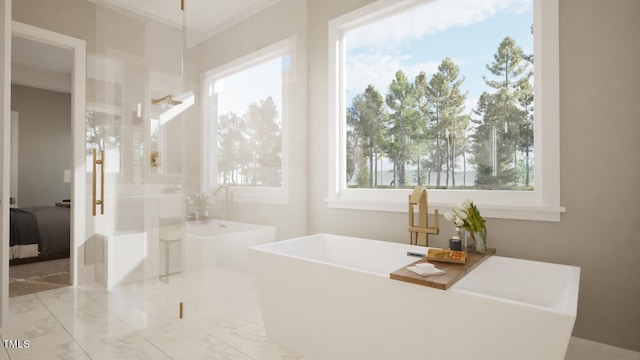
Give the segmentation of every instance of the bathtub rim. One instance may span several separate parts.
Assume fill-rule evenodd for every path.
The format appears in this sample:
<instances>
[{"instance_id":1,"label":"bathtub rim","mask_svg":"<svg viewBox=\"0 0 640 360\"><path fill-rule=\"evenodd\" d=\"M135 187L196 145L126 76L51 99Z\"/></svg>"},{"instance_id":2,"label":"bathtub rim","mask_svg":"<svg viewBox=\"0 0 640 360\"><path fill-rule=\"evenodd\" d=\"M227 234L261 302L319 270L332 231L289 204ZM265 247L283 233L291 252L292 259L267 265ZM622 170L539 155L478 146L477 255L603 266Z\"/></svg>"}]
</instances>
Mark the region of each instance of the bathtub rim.
<instances>
[{"instance_id":1,"label":"bathtub rim","mask_svg":"<svg viewBox=\"0 0 640 360\"><path fill-rule=\"evenodd\" d=\"M492 257L535 263L541 263L567 267L567 271L569 275L567 281L568 286L563 289L566 295L566 301L560 306L547 306L516 300L464 289L462 288L456 288L456 283L449 289L458 292L480 297L498 300L539 309L545 311L577 318L577 311L579 296L579 284L581 268L576 266L563 264L524 259L492 255ZM478 267L483 266L481 263Z\"/></svg>"},{"instance_id":2,"label":"bathtub rim","mask_svg":"<svg viewBox=\"0 0 640 360\"><path fill-rule=\"evenodd\" d=\"M447 290L442 290L420 285L408 283L390 278L390 274L383 274L353 267L315 259L307 257L285 253L269 249L269 247L284 243L300 241L309 238L330 236L331 237L347 238L371 241L388 244L393 244L398 246L409 247L413 245L343 235L327 233L316 233L295 238L277 241L270 243L249 247L249 252L260 252L269 254L313 263L381 277L411 286L417 286L438 291L450 291L468 295L532 308L576 318L579 293L580 267L569 265L522 259L493 255L492 257L504 258L522 261L552 264L570 267L568 283L571 287L564 289L568 298L564 306L546 306L537 304L464 289L456 288L457 283ZM407 264L402 266L407 266L415 261L419 258L412 258ZM474 269L468 274L483 266L483 262ZM425 249L425 254L428 247L419 247Z\"/></svg>"},{"instance_id":3,"label":"bathtub rim","mask_svg":"<svg viewBox=\"0 0 640 360\"><path fill-rule=\"evenodd\" d=\"M296 238L282 240L250 247L248 251L262 252L294 259L311 262L348 270L377 276L385 278L389 278L389 274L384 274L349 266L326 261L323 261L302 256L279 252L274 250L264 249L264 247L275 246L290 242L294 242L305 239L322 236L329 236L362 240L372 241L380 243L402 246L412 246L407 244L389 242L380 240L362 238L350 236L327 233L317 233L315 234L307 235ZM407 260L410 262L403 266L407 266L419 259L414 257Z\"/></svg>"},{"instance_id":4,"label":"bathtub rim","mask_svg":"<svg viewBox=\"0 0 640 360\"><path fill-rule=\"evenodd\" d=\"M277 232L277 227L273 226L250 223L221 219L210 219L205 221L201 220L193 221L185 221L183 228L183 235L203 239L211 237L219 236L223 236L231 234L244 233L248 232L269 230L270 231L275 229ZM190 226L207 227L212 225L216 223L229 224L249 225L255 227L251 229L246 230L229 232L220 234L221 233L212 233L205 235L201 235L190 232L188 230Z\"/></svg>"}]
</instances>

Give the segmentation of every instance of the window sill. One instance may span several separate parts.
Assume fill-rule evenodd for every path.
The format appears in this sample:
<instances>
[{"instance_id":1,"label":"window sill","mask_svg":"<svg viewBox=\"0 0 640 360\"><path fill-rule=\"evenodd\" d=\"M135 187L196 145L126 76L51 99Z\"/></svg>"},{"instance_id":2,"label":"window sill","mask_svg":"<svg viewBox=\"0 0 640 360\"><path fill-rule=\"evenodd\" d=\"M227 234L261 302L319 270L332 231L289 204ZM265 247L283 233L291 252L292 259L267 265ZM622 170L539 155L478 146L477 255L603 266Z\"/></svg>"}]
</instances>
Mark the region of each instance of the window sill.
<instances>
[{"instance_id":1,"label":"window sill","mask_svg":"<svg viewBox=\"0 0 640 360\"><path fill-rule=\"evenodd\" d=\"M562 213L566 212L566 208L557 206L524 206L512 205L478 204L484 218L493 218L523 220L540 221L559 222ZM408 213L408 202L383 200L351 199L335 198L326 200L330 208L373 211L397 212ZM437 202L429 202L429 213L433 213L434 209L437 209L441 215L460 204L455 203Z\"/></svg>"},{"instance_id":2,"label":"window sill","mask_svg":"<svg viewBox=\"0 0 640 360\"><path fill-rule=\"evenodd\" d=\"M240 203L268 204L275 205L286 205L289 203L288 192L283 188L263 188L241 187L229 187L228 191L232 201Z\"/></svg>"}]
</instances>

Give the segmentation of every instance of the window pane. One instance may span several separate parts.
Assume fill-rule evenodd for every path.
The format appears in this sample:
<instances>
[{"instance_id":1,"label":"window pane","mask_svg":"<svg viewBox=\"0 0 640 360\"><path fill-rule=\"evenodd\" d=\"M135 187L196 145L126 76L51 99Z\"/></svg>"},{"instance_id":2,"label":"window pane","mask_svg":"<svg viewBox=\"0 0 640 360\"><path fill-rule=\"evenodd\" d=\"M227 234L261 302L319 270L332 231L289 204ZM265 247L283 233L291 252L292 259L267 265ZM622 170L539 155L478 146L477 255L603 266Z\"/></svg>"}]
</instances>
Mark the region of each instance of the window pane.
<instances>
[{"instance_id":1,"label":"window pane","mask_svg":"<svg viewBox=\"0 0 640 360\"><path fill-rule=\"evenodd\" d=\"M217 140L217 156L211 158L217 162L217 180L217 184L224 184L239 186L266 187L282 187L282 90L283 66L287 65L286 56L279 56L259 63L241 67L232 73L222 76L213 76L210 83L210 92L217 97L217 106L214 106L213 117L216 123L217 134L212 134Z\"/></svg>"},{"instance_id":2,"label":"window pane","mask_svg":"<svg viewBox=\"0 0 640 360\"><path fill-rule=\"evenodd\" d=\"M419 184L434 188L468 189L534 190L533 89L533 0L504 1L499 5L469 0L444 1L440 0L416 7L344 32L346 132L346 180L349 187L372 188L410 188Z\"/></svg>"}]
</instances>

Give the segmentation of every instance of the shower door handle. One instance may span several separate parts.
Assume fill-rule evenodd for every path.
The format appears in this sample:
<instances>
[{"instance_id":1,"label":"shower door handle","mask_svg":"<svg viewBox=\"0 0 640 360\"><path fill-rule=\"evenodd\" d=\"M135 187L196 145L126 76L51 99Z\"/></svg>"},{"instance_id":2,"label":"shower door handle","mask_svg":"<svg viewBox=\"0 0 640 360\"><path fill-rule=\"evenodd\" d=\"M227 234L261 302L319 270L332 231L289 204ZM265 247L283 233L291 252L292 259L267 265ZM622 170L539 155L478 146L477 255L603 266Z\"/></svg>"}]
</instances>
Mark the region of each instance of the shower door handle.
<instances>
[{"instance_id":1,"label":"shower door handle","mask_svg":"<svg viewBox=\"0 0 640 360\"><path fill-rule=\"evenodd\" d=\"M93 216L96 216L97 210L97 206L100 205L100 213L104 215L104 150L100 150L100 159L97 159L96 154L96 149L93 149ZM97 199L97 166L100 166L100 199Z\"/></svg>"}]
</instances>

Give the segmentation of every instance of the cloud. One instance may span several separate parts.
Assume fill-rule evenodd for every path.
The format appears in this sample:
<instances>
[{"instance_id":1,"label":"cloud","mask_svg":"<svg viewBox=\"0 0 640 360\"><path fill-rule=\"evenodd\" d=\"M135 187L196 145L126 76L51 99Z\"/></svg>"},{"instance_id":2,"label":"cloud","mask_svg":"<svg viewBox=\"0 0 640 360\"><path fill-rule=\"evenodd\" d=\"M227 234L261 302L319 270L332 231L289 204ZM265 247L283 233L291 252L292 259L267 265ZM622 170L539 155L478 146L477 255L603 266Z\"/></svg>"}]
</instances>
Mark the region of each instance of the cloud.
<instances>
[{"instance_id":1,"label":"cloud","mask_svg":"<svg viewBox=\"0 0 640 360\"><path fill-rule=\"evenodd\" d=\"M399 43L413 38L435 33L455 27L466 26L483 21L499 13L518 14L530 9L532 0L440 0L403 12L401 16L393 16L358 28L348 32L349 40L349 46L353 48L363 47L378 46L382 43L389 42Z\"/></svg>"},{"instance_id":2,"label":"cloud","mask_svg":"<svg viewBox=\"0 0 640 360\"><path fill-rule=\"evenodd\" d=\"M355 95L363 92L369 84L373 85L380 94L386 93L389 85L395 77L395 73L400 69L404 71L410 81L413 81L420 71L424 71L428 75L436 72L439 62L431 62L413 63L410 55L402 55L398 56L382 53L379 49L365 54L359 54L347 57L347 69L349 69L346 74L348 91Z\"/></svg>"}]
</instances>

